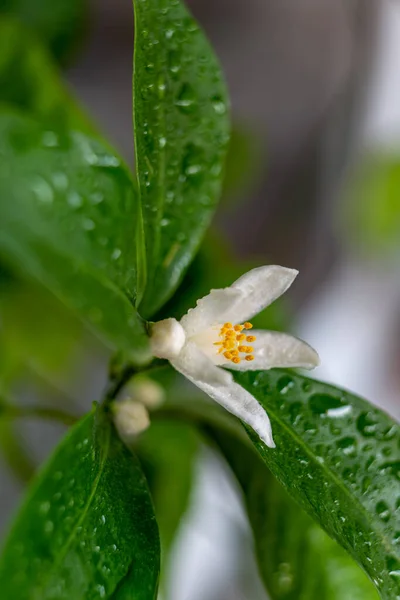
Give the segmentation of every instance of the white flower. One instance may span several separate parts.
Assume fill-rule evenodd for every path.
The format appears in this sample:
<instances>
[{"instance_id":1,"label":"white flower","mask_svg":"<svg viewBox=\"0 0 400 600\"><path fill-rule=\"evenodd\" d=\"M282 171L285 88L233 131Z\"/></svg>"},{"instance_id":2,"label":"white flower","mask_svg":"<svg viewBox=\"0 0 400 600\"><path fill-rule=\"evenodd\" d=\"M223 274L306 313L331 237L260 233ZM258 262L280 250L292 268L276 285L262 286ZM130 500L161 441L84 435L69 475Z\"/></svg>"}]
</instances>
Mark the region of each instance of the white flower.
<instances>
[{"instance_id":1,"label":"white flower","mask_svg":"<svg viewBox=\"0 0 400 600\"><path fill-rule=\"evenodd\" d=\"M298 274L296 270L275 266L265 266L251 270L227 288L214 290L197 302L197 306L189 311L179 322L172 318L155 323L152 328L151 341L152 351L155 356L168 359L174 368L230 412L251 426L269 447L275 447L269 418L265 411L251 394L234 381L232 374L223 367L238 370L265 370L275 367L300 367L311 369L319 364L318 355L308 344L290 335L270 331L252 330L252 324L248 321L286 291Z\"/></svg>"}]
</instances>

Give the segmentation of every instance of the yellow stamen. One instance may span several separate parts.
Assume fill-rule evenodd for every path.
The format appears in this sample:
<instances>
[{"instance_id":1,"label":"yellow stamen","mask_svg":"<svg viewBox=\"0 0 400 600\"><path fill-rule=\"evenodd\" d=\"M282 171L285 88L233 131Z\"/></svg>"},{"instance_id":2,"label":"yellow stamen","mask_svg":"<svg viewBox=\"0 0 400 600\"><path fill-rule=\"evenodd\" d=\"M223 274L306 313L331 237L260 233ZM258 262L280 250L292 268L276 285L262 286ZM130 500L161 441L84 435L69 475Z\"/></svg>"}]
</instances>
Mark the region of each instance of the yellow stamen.
<instances>
[{"instance_id":1,"label":"yellow stamen","mask_svg":"<svg viewBox=\"0 0 400 600\"><path fill-rule=\"evenodd\" d=\"M237 364L242 361L239 355L239 352L249 355L253 352L253 347L239 344L244 341L251 342L255 341L256 337L254 336L247 336L241 332L245 329L252 329L252 324L248 322L244 324L238 324L232 325L232 323L227 322L219 329L219 335L222 341L214 342L214 345L219 346L218 350L218 354L222 353L225 358ZM245 360L253 360L253 358L249 358L246 355Z\"/></svg>"},{"instance_id":2,"label":"yellow stamen","mask_svg":"<svg viewBox=\"0 0 400 600\"><path fill-rule=\"evenodd\" d=\"M254 360L254 356L252 355L246 355L245 358L246 361L252 361Z\"/></svg>"}]
</instances>

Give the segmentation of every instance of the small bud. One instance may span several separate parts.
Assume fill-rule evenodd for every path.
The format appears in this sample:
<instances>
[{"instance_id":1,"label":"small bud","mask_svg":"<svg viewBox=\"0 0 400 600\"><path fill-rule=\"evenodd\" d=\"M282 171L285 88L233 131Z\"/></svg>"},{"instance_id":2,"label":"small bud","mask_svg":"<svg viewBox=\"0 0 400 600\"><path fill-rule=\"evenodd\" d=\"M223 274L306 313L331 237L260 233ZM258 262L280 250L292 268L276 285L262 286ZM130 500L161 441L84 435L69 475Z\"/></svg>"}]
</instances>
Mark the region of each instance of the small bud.
<instances>
[{"instance_id":1,"label":"small bud","mask_svg":"<svg viewBox=\"0 0 400 600\"><path fill-rule=\"evenodd\" d=\"M126 443L132 442L140 433L148 428L150 424L149 414L145 406L139 402L129 399L121 401L113 403L114 422L120 436Z\"/></svg>"},{"instance_id":2,"label":"small bud","mask_svg":"<svg viewBox=\"0 0 400 600\"><path fill-rule=\"evenodd\" d=\"M132 379L128 384L125 389L127 396L132 400L141 403L150 410L157 408L165 401L165 391L161 385L149 378L140 376Z\"/></svg>"}]
</instances>

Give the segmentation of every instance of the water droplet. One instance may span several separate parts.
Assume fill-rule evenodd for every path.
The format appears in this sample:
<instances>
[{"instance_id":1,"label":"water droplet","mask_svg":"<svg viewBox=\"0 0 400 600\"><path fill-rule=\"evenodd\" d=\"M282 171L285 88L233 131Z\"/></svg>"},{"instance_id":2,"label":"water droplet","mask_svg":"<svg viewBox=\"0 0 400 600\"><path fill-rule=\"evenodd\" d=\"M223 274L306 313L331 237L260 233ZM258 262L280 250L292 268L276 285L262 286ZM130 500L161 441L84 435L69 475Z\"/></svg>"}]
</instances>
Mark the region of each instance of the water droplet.
<instances>
[{"instance_id":1,"label":"water droplet","mask_svg":"<svg viewBox=\"0 0 400 600\"><path fill-rule=\"evenodd\" d=\"M395 545L399 545L400 543L400 531L396 531L393 538L392 543Z\"/></svg>"},{"instance_id":2,"label":"water droplet","mask_svg":"<svg viewBox=\"0 0 400 600\"><path fill-rule=\"evenodd\" d=\"M342 450L344 454L351 456L356 454L357 448L356 443L357 445L356 439L351 437L346 437L339 439L336 443L337 447Z\"/></svg>"},{"instance_id":3,"label":"water droplet","mask_svg":"<svg viewBox=\"0 0 400 600\"><path fill-rule=\"evenodd\" d=\"M98 553L99 551L100 553L100 546L97 545L93 547L94 552Z\"/></svg>"},{"instance_id":4,"label":"water droplet","mask_svg":"<svg viewBox=\"0 0 400 600\"><path fill-rule=\"evenodd\" d=\"M101 523L104 524L106 523L106 519L105 515L102 515L100 521L101 519Z\"/></svg>"},{"instance_id":5,"label":"water droplet","mask_svg":"<svg viewBox=\"0 0 400 600\"><path fill-rule=\"evenodd\" d=\"M377 430L377 423L373 412L367 412L361 414L357 420L357 428L361 434L365 437L375 437Z\"/></svg>"},{"instance_id":6,"label":"water droplet","mask_svg":"<svg viewBox=\"0 0 400 600\"><path fill-rule=\"evenodd\" d=\"M284 395L294 387L294 383L293 378L287 375L285 375L278 380L277 385L277 389L280 394Z\"/></svg>"},{"instance_id":7,"label":"water droplet","mask_svg":"<svg viewBox=\"0 0 400 600\"><path fill-rule=\"evenodd\" d=\"M303 406L301 402L294 402L289 404L289 415L291 423L294 425L300 420L301 413L302 407Z\"/></svg>"},{"instance_id":8,"label":"water droplet","mask_svg":"<svg viewBox=\"0 0 400 600\"><path fill-rule=\"evenodd\" d=\"M222 115L226 113L227 109L226 105L222 99L222 98L218 96L215 96L211 98L212 105L214 109L214 110L218 115Z\"/></svg>"},{"instance_id":9,"label":"water droplet","mask_svg":"<svg viewBox=\"0 0 400 600\"><path fill-rule=\"evenodd\" d=\"M96 588L97 592L98 591L100 599L101 598L105 598L106 594L106 591L104 586L102 585L97 585Z\"/></svg>"},{"instance_id":10,"label":"water droplet","mask_svg":"<svg viewBox=\"0 0 400 600\"><path fill-rule=\"evenodd\" d=\"M309 401L309 405L312 411L313 412L321 416L324 415L331 417L344 416L341 414L337 415L337 411L348 409L348 404L339 398L328 394L321 394L317 393L310 396Z\"/></svg>"},{"instance_id":11,"label":"water droplet","mask_svg":"<svg viewBox=\"0 0 400 600\"><path fill-rule=\"evenodd\" d=\"M364 478L362 481L362 492L365 493L368 491L372 482L370 478L368 477L364 477Z\"/></svg>"},{"instance_id":12,"label":"water droplet","mask_svg":"<svg viewBox=\"0 0 400 600\"><path fill-rule=\"evenodd\" d=\"M31 188L37 198L37 200L44 204L48 205L52 203L54 198L52 188L49 183L40 177L36 177L31 184Z\"/></svg>"},{"instance_id":13,"label":"water droplet","mask_svg":"<svg viewBox=\"0 0 400 600\"><path fill-rule=\"evenodd\" d=\"M46 514L49 510L51 506L51 505L49 501L46 501L41 503L39 509L42 514Z\"/></svg>"},{"instance_id":14,"label":"water droplet","mask_svg":"<svg viewBox=\"0 0 400 600\"><path fill-rule=\"evenodd\" d=\"M302 384L302 390L307 393L308 392L310 391L312 387L312 383L311 382L306 380Z\"/></svg>"},{"instance_id":15,"label":"water droplet","mask_svg":"<svg viewBox=\"0 0 400 600\"><path fill-rule=\"evenodd\" d=\"M280 563L278 567L277 576L277 581L280 594L285 594L289 593L292 587L293 581L293 576L290 564L288 563Z\"/></svg>"},{"instance_id":16,"label":"water droplet","mask_svg":"<svg viewBox=\"0 0 400 600\"><path fill-rule=\"evenodd\" d=\"M87 231L91 231L95 229L95 224L93 220L88 218L84 218L83 220L82 218L82 225L83 229Z\"/></svg>"},{"instance_id":17,"label":"water droplet","mask_svg":"<svg viewBox=\"0 0 400 600\"><path fill-rule=\"evenodd\" d=\"M68 188L69 182L68 178L64 173L60 172L54 172L52 176L52 181L55 188L60 191L64 191Z\"/></svg>"},{"instance_id":18,"label":"water droplet","mask_svg":"<svg viewBox=\"0 0 400 600\"><path fill-rule=\"evenodd\" d=\"M101 203L104 199L104 198L103 194L99 192L92 193L89 197L90 202L94 205L97 205Z\"/></svg>"},{"instance_id":19,"label":"water droplet","mask_svg":"<svg viewBox=\"0 0 400 600\"><path fill-rule=\"evenodd\" d=\"M160 222L160 226L163 227L167 226L168 224L169 226L170 220L167 218L163 218Z\"/></svg>"},{"instance_id":20,"label":"water droplet","mask_svg":"<svg viewBox=\"0 0 400 600\"><path fill-rule=\"evenodd\" d=\"M165 36L167 39L171 39L175 32L175 30L170 28L171 29L166 29L165 32Z\"/></svg>"},{"instance_id":21,"label":"water droplet","mask_svg":"<svg viewBox=\"0 0 400 600\"><path fill-rule=\"evenodd\" d=\"M114 260L116 260L121 256L122 252L119 248L115 248L112 253L111 258Z\"/></svg>"},{"instance_id":22,"label":"water droplet","mask_svg":"<svg viewBox=\"0 0 400 600\"><path fill-rule=\"evenodd\" d=\"M167 140L166 138L162 136L162 137L159 138L158 143L159 141L159 146L160 148L164 148L166 146Z\"/></svg>"},{"instance_id":23,"label":"water droplet","mask_svg":"<svg viewBox=\"0 0 400 600\"><path fill-rule=\"evenodd\" d=\"M387 462L381 465L380 464L379 470L382 475L390 475L395 477L400 480L400 461L390 461L392 462Z\"/></svg>"},{"instance_id":24,"label":"water droplet","mask_svg":"<svg viewBox=\"0 0 400 600\"><path fill-rule=\"evenodd\" d=\"M67 201L70 206L74 208L78 208L82 207L83 203L83 200L81 196L76 192L75 191L71 191L67 196Z\"/></svg>"},{"instance_id":25,"label":"water droplet","mask_svg":"<svg viewBox=\"0 0 400 600\"><path fill-rule=\"evenodd\" d=\"M193 110L196 99L195 92L189 84L183 84L177 97L175 103L182 112L189 113Z\"/></svg>"},{"instance_id":26,"label":"water droplet","mask_svg":"<svg viewBox=\"0 0 400 600\"><path fill-rule=\"evenodd\" d=\"M58 137L56 133L52 131L45 131L43 134L42 138L42 142L43 146L48 147L57 147L59 143Z\"/></svg>"},{"instance_id":27,"label":"water droplet","mask_svg":"<svg viewBox=\"0 0 400 600\"><path fill-rule=\"evenodd\" d=\"M391 515L390 514L390 510L388 505L383 501L381 501L377 503L376 508L376 512L378 516L381 520L385 522L389 521Z\"/></svg>"},{"instance_id":28,"label":"water droplet","mask_svg":"<svg viewBox=\"0 0 400 600\"><path fill-rule=\"evenodd\" d=\"M53 532L54 528L54 523L51 521L49 520L45 522L45 526L44 527L45 533L49 534Z\"/></svg>"}]
</instances>

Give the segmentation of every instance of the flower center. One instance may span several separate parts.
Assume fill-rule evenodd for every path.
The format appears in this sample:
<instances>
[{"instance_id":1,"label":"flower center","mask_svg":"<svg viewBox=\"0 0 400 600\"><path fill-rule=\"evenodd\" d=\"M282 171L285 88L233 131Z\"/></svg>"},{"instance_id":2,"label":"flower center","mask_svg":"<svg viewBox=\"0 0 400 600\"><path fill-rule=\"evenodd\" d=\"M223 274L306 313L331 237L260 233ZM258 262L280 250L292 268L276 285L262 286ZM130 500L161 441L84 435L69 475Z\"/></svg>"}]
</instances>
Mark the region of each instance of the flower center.
<instances>
[{"instance_id":1,"label":"flower center","mask_svg":"<svg viewBox=\"0 0 400 600\"><path fill-rule=\"evenodd\" d=\"M249 322L233 325L227 321L221 328L219 333L220 341L214 343L214 345L219 346L218 353L219 354L223 353L223 356L228 360L236 364L240 363L243 357L246 361L250 361L254 360L253 347L245 344L246 342L251 343L256 341L256 336L252 335L246 335L243 331L252 329L253 325ZM240 354L244 354L241 358Z\"/></svg>"}]
</instances>

